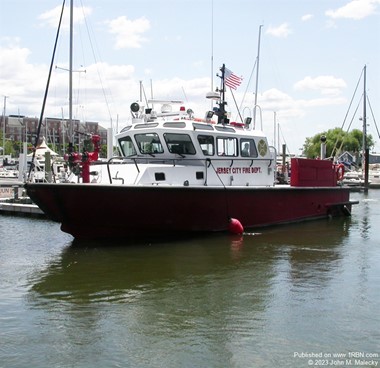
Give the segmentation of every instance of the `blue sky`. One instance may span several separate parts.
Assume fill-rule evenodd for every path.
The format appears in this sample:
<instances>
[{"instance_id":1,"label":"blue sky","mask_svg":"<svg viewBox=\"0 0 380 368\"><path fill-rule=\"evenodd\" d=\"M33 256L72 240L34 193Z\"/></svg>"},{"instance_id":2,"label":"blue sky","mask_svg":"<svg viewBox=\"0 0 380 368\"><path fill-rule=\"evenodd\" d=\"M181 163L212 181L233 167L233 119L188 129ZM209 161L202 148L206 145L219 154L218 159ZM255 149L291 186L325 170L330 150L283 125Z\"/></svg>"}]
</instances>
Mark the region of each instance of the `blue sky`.
<instances>
[{"instance_id":1,"label":"blue sky","mask_svg":"<svg viewBox=\"0 0 380 368\"><path fill-rule=\"evenodd\" d=\"M236 74L243 77L243 84L234 92L237 103L243 107L246 117L254 105L255 73L249 84L257 55L259 28L262 24L258 101L262 114L262 122L258 115L257 127L262 127L274 144L274 115L280 128L280 143L286 143L290 152L299 154L306 137L336 127L341 127L363 67L367 64L367 93L378 125L380 122L380 0L134 0L75 0L74 108L74 118L98 121L105 127L112 125L120 129L130 118L129 103L139 99L139 80L143 83L148 98L152 91L155 98L184 99L186 107L192 108L197 116L203 117L210 104L204 97L211 88L211 74L215 75L223 63ZM0 97L7 96L7 113L39 117L62 2L53 0L0 0ZM68 66L68 45L67 18L65 18L65 31L61 33L51 84L45 116L57 117L68 116L67 72L61 69ZM368 130L376 142L375 151L380 152L380 142L372 116L368 116ZM362 94L362 82L345 127L346 130ZM351 128L361 128L362 107L353 118ZM236 108L230 95L228 101L233 121L236 117ZM218 83L214 76L213 85Z\"/></svg>"}]
</instances>

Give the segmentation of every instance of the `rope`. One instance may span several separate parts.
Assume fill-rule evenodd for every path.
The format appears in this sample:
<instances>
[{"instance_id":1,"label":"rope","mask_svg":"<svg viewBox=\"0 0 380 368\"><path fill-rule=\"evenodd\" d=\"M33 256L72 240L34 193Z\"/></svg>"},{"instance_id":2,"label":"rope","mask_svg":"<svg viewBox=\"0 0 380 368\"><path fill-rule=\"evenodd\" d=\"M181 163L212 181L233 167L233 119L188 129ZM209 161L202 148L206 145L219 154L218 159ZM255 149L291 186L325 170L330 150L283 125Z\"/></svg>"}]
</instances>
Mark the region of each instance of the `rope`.
<instances>
[{"instance_id":1,"label":"rope","mask_svg":"<svg viewBox=\"0 0 380 368\"><path fill-rule=\"evenodd\" d=\"M238 110L238 113L242 123L243 123L243 119L240 112L239 108L238 108L236 100L233 92L231 88L230 87L230 91L234 101L235 105L235 106Z\"/></svg>"},{"instance_id":2,"label":"rope","mask_svg":"<svg viewBox=\"0 0 380 368\"><path fill-rule=\"evenodd\" d=\"M372 117L374 121L377 133L380 139L380 135L379 131L375 118L372 108L372 107L370 103L368 95L367 94L367 99L368 103L371 113Z\"/></svg>"},{"instance_id":3,"label":"rope","mask_svg":"<svg viewBox=\"0 0 380 368\"><path fill-rule=\"evenodd\" d=\"M230 220L231 216L229 214L229 208L228 204L227 193L226 194L227 189L224 183L215 169L215 168L211 160L211 158L209 161L211 166L215 172L223 187L225 196L225 203L227 219L227 224Z\"/></svg>"},{"instance_id":4,"label":"rope","mask_svg":"<svg viewBox=\"0 0 380 368\"><path fill-rule=\"evenodd\" d=\"M34 163L37 145L38 145L40 136L41 129L47 97L49 89L50 81L51 78L54 61L56 51L57 47L60 30L62 21L65 4L65 0L63 0L63 3L61 11L59 23L57 31L56 36L53 52L48 77L47 83L46 87L42 106L41 113L38 126L37 131L36 139L34 145L34 149L31 163L28 174L28 179L26 180L30 181L31 173L33 166L34 168Z\"/></svg>"},{"instance_id":5,"label":"rope","mask_svg":"<svg viewBox=\"0 0 380 368\"><path fill-rule=\"evenodd\" d=\"M360 99L351 120L349 125L346 131L347 134L350 129L352 124L352 123L355 117L361 103L362 99ZM342 149L344 142L344 136L343 138L340 146L337 150L336 149L337 153L342 151ZM332 157L334 157L333 153L335 152L333 150L331 156ZM337 142L336 140L336 144L337 146ZM335 150L335 147L334 148Z\"/></svg>"},{"instance_id":6,"label":"rope","mask_svg":"<svg viewBox=\"0 0 380 368\"><path fill-rule=\"evenodd\" d=\"M247 86L244 92L242 100L240 106L238 110L239 111L241 110L245 100L245 98L249 88L253 74L255 70L257 62L257 57L254 64L254 65L251 72L250 76L248 80Z\"/></svg>"},{"instance_id":7,"label":"rope","mask_svg":"<svg viewBox=\"0 0 380 368\"><path fill-rule=\"evenodd\" d=\"M364 68L363 68L359 78L354 92L352 97L348 108L342 124L341 129L342 129L342 131L344 126L350 110L360 82L364 72ZM331 152L331 156L334 157L334 153L339 151L337 149L338 140L336 140L336 141L333 148ZM352 121L352 119L350 124L351 126Z\"/></svg>"},{"instance_id":8,"label":"rope","mask_svg":"<svg viewBox=\"0 0 380 368\"><path fill-rule=\"evenodd\" d=\"M95 49L90 34L90 30L89 25L87 21L87 17L85 15L83 3L81 0L82 12L83 10L83 16L87 32L89 37L89 41L95 64L97 65L97 68L96 68L103 95L106 105L110 120L111 126L112 128L112 116L110 108L110 104L108 98L107 99L106 89L104 86L100 71L98 65L98 59L96 56ZM101 57L98 46L95 38L95 45L99 55ZM107 89L111 96L110 96L112 101L113 98L111 97L113 97L109 90L110 89Z\"/></svg>"}]
</instances>

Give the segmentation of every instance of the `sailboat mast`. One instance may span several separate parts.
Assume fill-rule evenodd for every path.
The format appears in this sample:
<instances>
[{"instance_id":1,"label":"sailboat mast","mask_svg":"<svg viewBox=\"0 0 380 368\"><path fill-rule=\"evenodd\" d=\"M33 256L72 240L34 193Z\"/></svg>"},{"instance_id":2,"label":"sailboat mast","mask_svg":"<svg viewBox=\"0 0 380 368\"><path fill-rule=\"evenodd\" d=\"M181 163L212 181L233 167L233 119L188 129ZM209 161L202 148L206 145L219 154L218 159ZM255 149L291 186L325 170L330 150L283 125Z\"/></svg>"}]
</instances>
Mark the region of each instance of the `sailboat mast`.
<instances>
[{"instance_id":1,"label":"sailboat mast","mask_svg":"<svg viewBox=\"0 0 380 368\"><path fill-rule=\"evenodd\" d=\"M213 41L214 35L214 13L213 0L212 0L211 5L212 9L211 10L211 87L210 91L213 91L214 89L213 84L214 72L213 68L214 58L214 39ZM213 102L211 99L211 110L213 107Z\"/></svg>"},{"instance_id":2,"label":"sailboat mast","mask_svg":"<svg viewBox=\"0 0 380 368\"><path fill-rule=\"evenodd\" d=\"M253 123L254 121L254 128L256 124L256 117L257 103L258 87L259 69L260 52L261 34L261 30L263 26L264 25L260 25L259 28L258 47L257 57L256 70L256 78L255 95L254 110L254 114L253 119L254 117Z\"/></svg>"},{"instance_id":3,"label":"sailboat mast","mask_svg":"<svg viewBox=\"0 0 380 368\"><path fill-rule=\"evenodd\" d=\"M367 146L366 131L366 65L365 65L363 70L363 74L364 78L363 85L364 90L363 93L363 152L364 155Z\"/></svg>"},{"instance_id":4,"label":"sailboat mast","mask_svg":"<svg viewBox=\"0 0 380 368\"><path fill-rule=\"evenodd\" d=\"M363 73L364 77L363 84L364 91L363 92L363 144L364 174L364 191L368 191L369 183L369 150L367 146L367 124L366 103L367 98L366 95L366 64L364 67Z\"/></svg>"},{"instance_id":5,"label":"sailboat mast","mask_svg":"<svg viewBox=\"0 0 380 368\"><path fill-rule=\"evenodd\" d=\"M5 155L5 137L6 129L5 131L6 113L6 101L8 97L9 96L4 96L4 103L2 119L3 131L3 145L2 149L3 157L3 163L4 165Z\"/></svg>"},{"instance_id":6,"label":"sailboat mast","mask_svg":"<svg viewBox=\"0 0 380 368\"><path fill-rule=\"evenodd\" d=\"M72 97L73 83L72 79L73 73L73 0L70 0L70 34L69 41L70 39L69 52L69 116L70 136L70 140L73 144L74 136L73 130L72 111Z\"/></svg>"}]
</instances>

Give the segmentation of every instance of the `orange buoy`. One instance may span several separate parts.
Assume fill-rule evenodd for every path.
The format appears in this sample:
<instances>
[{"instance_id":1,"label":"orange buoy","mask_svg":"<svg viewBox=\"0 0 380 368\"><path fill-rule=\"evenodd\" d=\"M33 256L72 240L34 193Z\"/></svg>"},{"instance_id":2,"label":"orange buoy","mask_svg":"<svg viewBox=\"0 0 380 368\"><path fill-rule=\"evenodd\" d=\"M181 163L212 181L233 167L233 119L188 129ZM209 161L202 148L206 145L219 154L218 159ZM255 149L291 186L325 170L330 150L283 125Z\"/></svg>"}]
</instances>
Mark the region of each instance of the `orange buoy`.
<instances>
[{"instance_id":1,"label":"orange buoy","mask_svg":"<svg viewBox=\"0 0 380 368\"><path fill-rule=\"evenodd\" d=\"M236 218L231 218L229 221L229 231L233 234L239 235L243 234L244 230L243 226L242 225L239 220L235 219Z\"/></svg>"}]
</instances>

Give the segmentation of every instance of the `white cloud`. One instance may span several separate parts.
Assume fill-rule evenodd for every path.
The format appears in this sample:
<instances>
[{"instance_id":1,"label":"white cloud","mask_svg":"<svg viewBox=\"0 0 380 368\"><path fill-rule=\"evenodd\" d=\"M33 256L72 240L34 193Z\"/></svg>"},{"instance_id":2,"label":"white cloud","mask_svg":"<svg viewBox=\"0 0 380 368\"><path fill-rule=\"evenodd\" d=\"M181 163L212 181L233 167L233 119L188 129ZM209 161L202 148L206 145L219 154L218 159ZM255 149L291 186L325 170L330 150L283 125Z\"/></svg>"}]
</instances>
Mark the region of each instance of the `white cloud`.
<instances>
[{"instance_id":1,"label":"white cloud","mask_svg":"<svg viewBox=\"0 0 380 368\"><path fill-rule=\"evenodd\" d=\"M276 88L272 88L265 91L259 95L259 104L262 109L263 122L268 128L268 122L273 121L274 117L274 112L276 112L276 117L283 123L293 121L296 119L302 118L306 113L306 109L302 101L294 99L293 97L286 93Z\"/></svg>"},{"instance_id":2,"label":"white cloud","mask_svg":"<svg viewBox=\"0 0 380 368\"><path fill-rule=\"evenodd\" d=\"M284 23L279 26L276 27L270 26L266 32L266 34L272 35L272 36L280 38L285 38L289 36L292 32L292 31L289 26L288 23Z\"/></svg>"},{"instance_id":3,"label":"white cloud","mask_svg":"<svg viewBox=\"0 0 380 368\"><path fill-rule=\"evenodd\" d=\"M41 25L56 28L58 27L61 10L61 5L42 14L37 18L41 20ZM78 23L81 24L83 23L85 18L92 13L92 8L88 7L74 7L73 10L74 17L73 18L73 23L76 24ZM63 15L62 24L62 29L69 29L70 19L70 13L66 8Z\"/></svg>"},{"instance_id":4,"label":"white cloud","mask_svg":"<svg viewBox=\"0 0 380 368\"><path fill-rule=\"evenodd\" d=\"M331 96L340 94L342 89L346 87L346 83L343 79L332 77L334 76L319 76L315 78L308 76L302 80L298 82L294 85L295 90L303 91L308 90L315 90L320 91L321 94L325 95L329 95Z\"/></svg>"},{"instance_id":5,"label":"white cloud","mask_svg":"<svg viewBox=\"0 0 380 368\"><path fill-rule=\"evenodd\" d=\"M326 16L333 18L333 19L344 18L359 20L369 16L375 13L376 7L380 4L380 0L353 0L343 6L335 10L328 10L325 12Z\"/></svg>"},{"instance_id":6,"label":"white cloud","mask_svg":"<svg viewBox=\"0 0 380 368\"><path fill-rule=\"evenodd\" d=\"M329 29L337 28L337 25L334 20L330 19L328 19L325 24L325 26L328 30Z\"/></svg>"},{"instance_id":7,"label":"white cloud","mask_svg":"<svg viewBox=\"0 0 380 368\"><path fill-rule=\"evenodd\" d=\"M97 121L105 127L110 126L110 113L115 124L118 116L120 129L130 117L129 107L131 102L136 101L139 97L139 79L136 75L134 65L118 65L106 63L86 65L86 73L75 73L74 78L74 104L73 108L74 118L91 121ZM9 97L7 108L9 115L18 113L29 116L39 116L47 77L48 65L40 64L31 64L29 58L31 53L29 49L17 45L1 49L0 67L1 72L0 83ZM276 111L282 122L293 121L307 115L309 109L320 106L335 105L345 103L344 98L331 96L332 91L339 90L346 85L342 80L332 77L320 77L314 78L308 77L298 83L297 88L303 90L309 89L318 90L324 93L331 93L326 97L311 99L304 98L298 100L286 93L277 89L270 89L259 95L259 104L262 109L263 123L273 121L273 111ZM154 98L165 99L181 99L185 101L186 108L192 108L197 117L203 117L205 111L210 108L209 101L204 97L210 88L210 77L188 79L175 77L168 79L153 79ZM54 70L45 112L45 116L55 117L68 116L68 87L67 72L60 70ZM228 105L234 119L236 114L233 101L229 101ZM244 106L252 107L254 103L254 97L251 93L250 99L245 102ZM149 82L145 81L146 92L149 96ZM236 96L238 101L241 97L238 92ZM98 81L101 74L102 82Z\"/></svg>"},{"instance_id":8,"label":"white cloud","mask_svg":"<svg viewBox=\"0 0 380 368\"><path fill-rule=\"evenodd\" d=\"M306 14L302 16L301 19L303 21L307 21L313 18L314 16L311 14Z\"/></svg>"},{"instance_id":9,"label":"white cloud","mask_svg":"<svg viewBox=\"0 0 380 368\"><path fill-rule=\"evenodd\" d=\"M121 65L111 65L104 62L102 63L93 64L86 68L87 73L89 73L94 76L98 75L100 73L102 77L107 81L114 82L120 82L120 80L130 79L133 77L135 70L134 66L125 64Z\"/></svg>"},{"instance_id":10,"label":"white cloud","mask_svg":"<svg viewBox=\"0 0 380 368\"><path fill-rule=\"evenodd\" d=\"M267 108L272 107L272 105L276 104L277 108L284 105L289 104L291 101L291 97L285 93L275 88L273 88L264 92L261 97L265 102Z\"/></svg>"},{"instance_id":11,"label":"white cloud","mask_svg":"<svg viewBox=\"0 0 380 368\"><path fill-rule=\"evenodd\" d=\"M347 103L347 102L346 98L342 97L337 97L333 98L329 97L327 98L319 98L307 100L301 100L304 107L309 107L307 108L314 107L332 106L339 105L343 105Z\"/></svg>"},{"instance_id":12,"label":"white cloud","mask_svg":"<svg viewBox=\"0 0 380 368\"><path fill-rule=\"evenodd\" d=\"M7 77L13 73L18 69L23 72L25 65L25 61L30 54L31 53L29 49L25 48L15 45L15 46L4 48L0 48L0 55L1 53L0 64L1 76Z\"/></svg>"},{"instance_id":13,"label":"white cloud","mask_svg":"<svg viewBox=\"0 0 380 368\"><path fill-rule=\"evenodd\" d=\"M143 42L148 40L141 35L146 32L151 28L149 20L144 17L139 18L135 20L130 20L125 16L121 16L117 18L106 22L109 28L109 33L116 35L116 42L115 47L116 49L129 48L140 48Z\"/></svg>"},{"instance_id":14,"label":"white cloud","mask_svg":"<svg viewBox=\"0 0 380 368\"><path fill-rule=\"evenodd\" d=\"M39 116L42 107L43 95L47 79L49 66L44 64L36 65L31 64L28 59L32 52L27 48L16 45L11 47L0 48L0 83L3 94L8 96L7 105L7 114L20 114L32 117Z\"/></svg>"},{"instance_id":15,"label":"white cloud","mask_svg":"<svg viewBox=\"0 0 380 368\"><path fill-rule=\"evenodd\" d=\"M121 127L130 117L129 104L139 98L139 82L133 65L118 65L106 63L97 63L84 66L87 73L75 73L73 80L73 90L74 94L73 109L74 118L91 121L96 121L106 127L110 126L110 115L111 113L114 123L119 115ZM49 66L45 64L31 64L29 59L32 51L13 42L12 44L0 48L0 83L3 94L9 96L7 103L7 114L20 114L33 117L40 114L48 74ZM209 78L201 78L189 80L174 77L169 79L157 79L153 81L154 96L163 99L185 99L186 95L189 99L189 106L201 117L209 107L209 101L204 98L209 89L210 83ZM66 71L59 69L53 69L45 113L45 117L68 117L68 76ZM149 82L145 81L146 92L150 95Z\"/></svg>"},{"instance_id":16,"label":"white cloud","mask_svg":"<svg viewBox=\"0 0 380 368\"><path fill-rule=\"evenodd\" d=\"M1 44L5 45L2 47L5 51L6 48L11 48L15 47L19 45L21 40L19 37L14 37L4 36L6 37L1 37L0 40ZM0 61L1 63L1 58Z\"/></svg>"}]
</instances>

